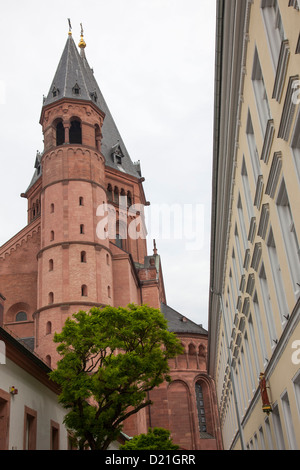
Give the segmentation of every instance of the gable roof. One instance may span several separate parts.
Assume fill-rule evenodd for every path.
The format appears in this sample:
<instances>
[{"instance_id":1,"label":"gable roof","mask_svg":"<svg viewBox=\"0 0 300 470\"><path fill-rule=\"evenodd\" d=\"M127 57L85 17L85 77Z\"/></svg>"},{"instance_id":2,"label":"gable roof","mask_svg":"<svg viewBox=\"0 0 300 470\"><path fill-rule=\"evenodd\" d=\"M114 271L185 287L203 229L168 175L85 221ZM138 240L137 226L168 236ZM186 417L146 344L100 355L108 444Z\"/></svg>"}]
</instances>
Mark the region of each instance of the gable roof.
<instances>
[{"instance_id":1,"label":"gable roof","mask_svg":"<svg viewBox=\"0 0 300 470\"><path fill-rule=\"evenodd\" d=\"M170 332L179 333L193 334L208 335L208 331L203 328L202 325L199 325L190 320L186 317L162 302L161 307L161 311L168 322Z\"/></svg>"}]
</instances>

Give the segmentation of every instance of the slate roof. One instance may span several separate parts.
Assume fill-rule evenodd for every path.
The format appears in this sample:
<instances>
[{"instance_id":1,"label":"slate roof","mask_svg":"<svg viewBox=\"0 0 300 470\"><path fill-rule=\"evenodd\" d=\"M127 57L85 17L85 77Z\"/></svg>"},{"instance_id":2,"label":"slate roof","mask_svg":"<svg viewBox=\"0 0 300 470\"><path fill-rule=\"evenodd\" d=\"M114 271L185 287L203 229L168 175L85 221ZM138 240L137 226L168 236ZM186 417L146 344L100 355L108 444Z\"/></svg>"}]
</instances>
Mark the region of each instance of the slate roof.
<instances>
[{"instance_id":1,"label":"slate roof","mask_svg":"<svg viewBox=\"0 0 300 470\"><path fill-rule=\"evenodd\" d=\"M191 333L204 335L208 335L208 331L203 328L202 325L198 325L166 304L162 303L161 306L161 311L168 322L169 326L169 332L191 334Z\"/></svg>"},{"instance_id":2,"label":"slate roof","mask_svg":"<svg viewBox=\"0 0 300 470\"><path fill-rule=\"evenodd\" d=\"M133 163L130 157L120 134L95 78L93 71L90 67L86 58L84 48L79 51L71 35L69 35L67 40L55 74L50 87L48 94L44 99L43 107L56 102L63 98L70 98L79 100L90 101L102 111L105 115L102 131L103 137L101 147L101 151L105 158L107 166L111 167L138 178L141 178L140 162ZM122 164L121 167L113 156L113 152L117 145L121 156ZM40 175L36 170L28 189L33 185ZM74 88L79 88L79 94L75 94ZM55 89L57 94L52 94Z\"/></svg>"}]
</instances>

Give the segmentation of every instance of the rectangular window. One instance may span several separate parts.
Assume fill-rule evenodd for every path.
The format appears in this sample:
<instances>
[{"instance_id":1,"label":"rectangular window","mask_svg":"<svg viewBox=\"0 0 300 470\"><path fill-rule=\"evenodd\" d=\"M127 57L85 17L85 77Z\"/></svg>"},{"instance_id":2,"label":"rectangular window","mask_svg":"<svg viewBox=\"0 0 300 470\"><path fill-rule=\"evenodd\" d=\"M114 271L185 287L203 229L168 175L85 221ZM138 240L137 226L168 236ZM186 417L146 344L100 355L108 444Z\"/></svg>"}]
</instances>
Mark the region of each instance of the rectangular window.
<instances>
[{"instance_id":1,"label":"rectangular window","mask_svg":"<svg viewBox=\"0 0 300 470\"><path fill-rule=\"evenodd\" d=\"M291 209L287 192L284 180L283 180L280 186L278 193L277 201L276 201L279 219L286 252L291 275L294 292L296 299L300 296L300 249Z\"/></svg>"},{"instance_id":2,"label":"rectangular window","mask_svg":"<svg viewBox=\"0 0 300 470\"><path fill-rule=\"evenodd\" d=\"M251 350L253 354L255 366L256 380L255 378L254 388L257 384L257 383L260 371L259 361L258 354L257 339L255 335L255 332L253 323L252 314L250 314L248 322L249 327ZM253 374L253 367L252 369L251 368Z\"/></svg>"},{"instance_id":3,"label":"rectangular window","mask_svg":"<svg viewBox=\"0 0 300 470\"><path fill-rule=\"evenodd\" d=\"M59 450L59 424L51 420L50 425L50 450Z\"/></svg>"},{"instance_id":4,"label":"rectangular window","mask_svg":"<svg viewBox=\"0 0 300 470\"><path fill-rule=\"evenodd\" d=\"M240 193L238 196L238 204L237 204L239 220L240 224L241 235L243 244L244 251L247 249L248 245L247 239L247 235L245 223L244 216L243 208Z\"/></svg>"},{"instance_id":5,"label":"rectangular window","mask_svg":"<svg viewBox=\"0 0 300 470\"><path fill-rule=\"evenodd\" d=\"M266 433L268 444L268 448L269 450L273 450L274 449L272 435L270 423L269 418L266 418L265 421Z\"/></svg>"},{"instance_id":6,"label":"rectangular window","mask_svg":"<svg viewBox=\"0 0 300 470\"><path fill-rule=\"evenodd\" d=\"M9 428L10 408L10 397L9 393L4 391L0 389L0 450L8 450L9 446Z\"/></svg>"},{"instance_id":7,"label":"rectangular window","mask_svg":"<svg viewBox=\"0 0 300 470\"><path fill-rule=\"evenodd\" d=\"M243 260L241 248L239 235L237 227L237 224L235 224L235 234L236 248L238 257L238 261L240 270L240 277L243 273Z\"/></svg>"},{"instance_id":8,"label":"rectangular window","mask_svg":"<svg viewBox=\"0 0 300 470\"><path fill-rule=\"evenodd\" d=\"M262 0L261 7L269 46L273 65L275 71L277 68L278 61L280 52L281 44L285 37L284 29L278 4L277 0Z\"/></svg>"},{"instance_id":9,"label":"rectangular window","mask_svg":"<svg viewBox=\"0 0 300 470\"><path fill-rule=\"evenodd\" d=\"M260 161L260 160L257 148L251 116L249 111L247 120L246 131L248 145L251 161L253 173L254 181L254 185L256 186L258 176L261 174Z\"/></svg>"},{"instance_id":10,"label":"rectangular window","mask_svg":"<svg viewBox=\"0 0 300 470\"><path fill-rule=\"evenodd\" d=\"M260 438L261 448L262 450L266 450L266 446L265 441L263 429L261 426L259 429L259 434Z\"/></svg>"},{"instance_id":11,"label":"rectangular window","mask_svg":"<svg viewBox=\"0 0 300 470\"><path fill-rule=\"evenodd\" d=\"M289 448L292 450L296 450L298 449L297 444L294 427L291 409L289 400L287 392L285 392L281 398L285 425L286 430L289 443Z\"/></svg>"},{"instance_id":12,"label":"rectangular window","mask_svg":"<svg viewBox=\"0 0 300 470\"><path fill-rule=\"evenodd\" d=\"M298 178L298 182L300 185L300 107L298 113L296 120L296 123L293 132L291 143L291 149L297 173Z\"/></svg>"},{"instance_id":13,"label":"rectangular window","mask_svg":"<svg viewBox=\"0 0 300 470\"><path fill-rule=\"evenodd\" d=\"M251 197L251 193L249 181L246 164L245 162L245 158L243 157L242 169L241 171L243 186L246 203L248 218L249 223L254 214L253 207L252 199Z\"/></svg>"},{"instance_id":14,"label":"rectangular window","mask_svg":"<svg viewBox=\"0 0 300 470\"><path fill-rule=\"evenodd\" d=\"M37 425L37 412L25 406L24 419L24 428L23 449L26 450L36 450Z\"/></svg>"},{"instance_id":15,"label":"rectangular window","mask_svg":"<svg viewBox=\"0 0 300 470\"><path fill-rule=\"evenodd\" d=\"M275 325L274 317L271 305L271 297L269 291L268 283L263 263L260 270L259 277L264 306L266 317L269 335L270 344L272 349L275 347L277 341L277 337Z\"/></svg>"},{"instance_id":16,"label":"rectangular window","mask_svg":"<svg viewBox=\"0 0 300 470\"><path fill-rule=\"evenodd\" d=\"M262 324L261 315L260 309L258 301L257 292L255 291L253 298L254 311L259 340L261 350L262 358L262 363L265 367L268 361L268 357L264 333L264 329Z\"/></svg>"},{"instance_id":17,"label":"rectangular window","mask_svg":"<svg viewBox=\"0 0 300 470\"><path fill-rule=\"evenodd\" d=\"M285 446L283 433L279 409L278 405L276 403L273 408L272 417L274 425L275 436L276 440L276 444L277 450L285 450Z\"/></svg>"},{"instance_id":18,"label":"rectangular window","mask_svg":"<svg viewBox=\"0 0 300 470\"><path fill-rule=\"evenodd\" d=\"M252 77L252 81L256 103L258 113L260 121L262 134L264 138L267 127L268 120L271 119L271 115L267 93L264 81L260 62L257 49L255 49L254 60L253 64Z\"/></svg>"},{"instance_id":19,"label":"rectangular window","mask_svg":"<svg viewBox=\"0 0 300 470\"><path fill-rule=\"evenodd\" d=\"M274 238L273 231L271 227L270 230L267 242L268 252L271 266L277 299L277 302L279 310L281 322L283 324L285 324L288 318L288 314L289 312L285 292L281 271Z\"/></svg>"},{"instance_id":20,"label":"rectangular window","mask_svg":"<svg viewBox=\"0 0 300 470\"><path fill-rule=\"evenodd\" d=\"M250 376L252 391L253 394L255 392L256 384L256 383L254 375L254 369L252 365L250 350L247 333L245 333L244 339L246 358L247 358L248 368Z\"/></svg>"},{"instance_id":21,"label":"rectangular window","mask_svg":"<svg viewBox=\"0 0 300 470\"><path fill-rule=\"evenodd\" d=\"M249 381L248 370L246 364L244 349L242 347L241 349L241 354L240 352L242 369L244 373L245 389L246 396L245 397L245 411L248 407L249 402L250 404L251 394ZM248 399L248 404L247 402ZM246 398L247 396L247 400Z\"/></svg>"},{"instance_id":22,"label":"rectangular window","mask_svg":"<svg viewBox=\"0 0 300 470\"><path fill-rule=\"evenodd\" d=\"M293 382L295 395L297 407L298 412L298 416L297 419L300 420L300 371L299 371L295 378Z\"/></svg>"}]
</instances>

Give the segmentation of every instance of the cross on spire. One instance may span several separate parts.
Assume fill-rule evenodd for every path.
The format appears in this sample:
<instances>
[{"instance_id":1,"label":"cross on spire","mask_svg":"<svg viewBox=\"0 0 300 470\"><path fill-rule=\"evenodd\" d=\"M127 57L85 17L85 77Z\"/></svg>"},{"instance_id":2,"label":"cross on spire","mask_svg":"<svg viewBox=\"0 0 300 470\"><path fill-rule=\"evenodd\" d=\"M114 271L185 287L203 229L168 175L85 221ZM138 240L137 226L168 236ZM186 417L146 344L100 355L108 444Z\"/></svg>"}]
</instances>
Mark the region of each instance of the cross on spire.
<instances>
[{"instance_id":1,"label":"cross on spire","mask_svg":"<svg viewBox=\"0 0 300 470\"><path fill-rule=\"evenodd\" d=\"M71 21L69 17L68 19L69 29L69 33L67 34L72 35L72 31L70 30L72 30Z\"/></svg>"}]
</instances>

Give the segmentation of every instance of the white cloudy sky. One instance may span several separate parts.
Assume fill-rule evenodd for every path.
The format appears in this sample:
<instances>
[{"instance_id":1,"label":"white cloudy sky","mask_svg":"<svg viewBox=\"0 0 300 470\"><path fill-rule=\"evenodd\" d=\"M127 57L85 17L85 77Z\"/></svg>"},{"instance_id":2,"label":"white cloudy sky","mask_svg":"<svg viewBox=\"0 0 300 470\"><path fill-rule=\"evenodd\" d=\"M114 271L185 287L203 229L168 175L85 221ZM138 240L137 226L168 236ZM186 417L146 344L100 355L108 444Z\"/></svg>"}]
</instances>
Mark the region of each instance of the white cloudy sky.
<instances>
[{"instance_id":1,"label":"white cloudy sky","mask_svg":"<svg viewBox=\"0 0 300 470\"><path fill-rule=\"evenodd\" d=\"M167 240L162 228L158 234L150 224L149 249L152 253L152 237L156 237L158 250L161 254L168 305L207 328L209 276L210 218L215 40L215 0L89 0L83 1L71 0L44 2L37 0L11 0L1 4L0 30L1 34L0 99L1 184L0 189L0 246L26 225L26 200L19 197L31 180L36 151L43 149L41 126L39 122L43 95L47 94L67 38L68 28L67 18L71 18L73 35L76 42L80 40L80 23L83 23L87 58L133 161L141 160L146 196L151 203L149 218L161 204L181 208L184 227L182 238L172 229ZM197 229L198 246L189 244L193 239Z\"/></svg>"}]
</instances>

